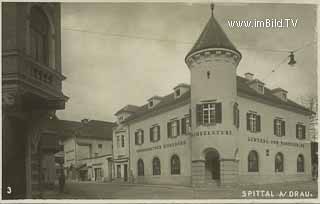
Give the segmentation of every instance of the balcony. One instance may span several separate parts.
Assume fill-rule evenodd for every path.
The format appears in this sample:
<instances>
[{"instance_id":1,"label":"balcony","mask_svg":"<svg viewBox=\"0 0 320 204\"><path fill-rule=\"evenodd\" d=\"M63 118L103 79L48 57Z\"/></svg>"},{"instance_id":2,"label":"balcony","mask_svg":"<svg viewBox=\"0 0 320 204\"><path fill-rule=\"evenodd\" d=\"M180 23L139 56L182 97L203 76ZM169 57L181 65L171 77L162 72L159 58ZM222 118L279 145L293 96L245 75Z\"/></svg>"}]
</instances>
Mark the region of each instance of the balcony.
<instances>
[{"instance_id":1,"label":"balcony","mask_svg":"<svg viewBox=\"0 0 320 204\"><path fill-rule=\"evenodd\" d=\"M10 95L5 97L2 104L6 105L6 98L14 97L13 99L13 103L20 103L20 105L33 104L34 107L25 107L28 108L36 108L42 106L45 108L54 109L64 109L64 103L68 98L62 94L62 82L65 78L62 74L57 71L34 60L30 57L15 51L11 52L5 52L2 56L2 88L4 95Z\"/></svg>"}]
</instances>

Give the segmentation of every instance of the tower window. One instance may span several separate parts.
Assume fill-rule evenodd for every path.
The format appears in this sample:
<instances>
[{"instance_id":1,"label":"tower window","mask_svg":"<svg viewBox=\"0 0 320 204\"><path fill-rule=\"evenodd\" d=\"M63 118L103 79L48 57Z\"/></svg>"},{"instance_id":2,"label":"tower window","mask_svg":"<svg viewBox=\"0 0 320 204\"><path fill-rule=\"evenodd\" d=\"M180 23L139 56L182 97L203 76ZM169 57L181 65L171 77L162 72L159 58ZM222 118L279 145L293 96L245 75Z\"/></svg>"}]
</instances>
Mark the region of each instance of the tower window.
<instances>
[{"instance_id":1,"label":"tower window","mask_svg":"<svg viewBox=\"0 0 320 204\"><path fill-rule=\"evenodd\" d=\"M222 122L221 103L205 103L201 104L197 104L197 125L215 125L216 123L220 123Z\"/></svg>"},{"instance_id":2,"label":"tower window","mask_svg":"<svg viewBox=\"0 0 320 204\"><path fill-rule=\"evenodd\" d=\"M180 95L180 89L178 89L174 92L176 93L176 97L179 97Z\"/></svg>"},{"instance_id":3,"label":"tower window","mask_svg":"<svg viewBox=\"0 0 320 204\"><path fill-rule=\"evenodd\" d=\"M238 105L236 102L233 107L233 122L236 127L239 128L239 110Z\"/></svg>"}]
</instances>

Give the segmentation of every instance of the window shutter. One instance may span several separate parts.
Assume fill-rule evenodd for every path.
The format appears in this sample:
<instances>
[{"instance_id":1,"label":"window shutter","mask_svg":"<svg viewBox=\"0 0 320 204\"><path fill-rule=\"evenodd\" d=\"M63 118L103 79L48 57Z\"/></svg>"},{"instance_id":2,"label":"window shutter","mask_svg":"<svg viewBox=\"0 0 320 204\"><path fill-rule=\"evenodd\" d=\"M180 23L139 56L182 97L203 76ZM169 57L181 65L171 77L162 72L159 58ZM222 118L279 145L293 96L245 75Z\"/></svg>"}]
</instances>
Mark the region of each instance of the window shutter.
<instances>
[{"instance_id":1,"label":"window shutter","mask_svg":"<svg viewBox=\"0 0 320 204\"><path fill-rule=\"evenodd\" d=\"M144 130L141 130L142 134L141 135L142 139L141 137L141 144L145 143L144 142Z\"/></svg>"},{"instance_id":2,"label":"window shutter","mask_svg":"<svg viewBox=\"0 0 320 204\"><path fill-rule=\"evenodd\" d=\"M250 130L250 120L249 119L251 114L249 113L246 114L247 116L246 115L247 119L247 130L251 131Z\"/></svg>"},{"instance_id":3,"label":"window shutter","mask_svg":"<svg viewBox=\"0 0 320 204\"><path fill-rule=\"evenodd\" d=\"M216 114L216 123L222 123L222 107L221 103L217 103L215 104Z\"/></svg>"},{"instance_id":4,"label":"window shutter","mask_svg":"<svg viewBox=\"0 0 320 204\"><path fill-rule=\"evenodd\" d=\"M237 117L236 119L237 113L236 104L234 104L233 109L233 123L236 127L237 125Z\"/></svg>"},{"instance_id":5,"label":"window shutter","mask_svg":"<svg viewBox=\"0 0 320 204\"><path fill-rule=\"evenodd\" d=\"M296 138L300 139L298 134L299 130L298 132L299 128L299 124L296 124Z\"/></svg>"},{"instance_id":6,"label":"window shutter","mask_svg":"<svg viewBox=\"0 0 320 204\"><path fill-rule=\"evenodd\" d=\"M281 121L281 136L285 136L285 121Z\"/></svg>"},{"instance_id":7,"label":"window shutter","mask_svg":"<svg viewBox=\"0 0 320 204\"><path fill-rule=\"evenodd\" d=\"M177 136L181 135L180 134L180 120L176 120L175 122L177 123Z\"/></svg>"},{"instance_id":8,"label":"window shutter","mask_svg":"<svg viewBox=\"0 0 320 204\"><path fill-rule=\"evenodd\" d=\"M181 125L182 127L181 132L182 134L186 134L186 118L182 118L181 121Z\"/></svg>"},{"instance_id":9,"label":"window shutter","mask_svg":"<svg viewBox=\"0 0 320 204\"><path fill-rule=\"evenodd\" d=\"M170 137L171 137L171 124L169 121L167 124L167 136Z\"/></svg>"},{"instance_id":10,"label":"window shutter","mask_svg":"<svg viewBox=\"0 0 320 204\"><path fill-rule=\"evenodd\" d=\"M276 127L277 119L274 119L274 135L277 135Z\"/></svg>"},{"instance_id":11,"label":"window shutter","mask_svg":"<svg viewBox=\"0 0 320 204\"><path fill-rule=\"evenodd\" d=\"M157 140L160 140L160 126L157 126L158 130L157 133L158 131Z\"/></svg>"},{"instance_id":12,"label":"window shutter","mask_svg":"<svg viewBox=\"0 0 320 204\"><path fill-rule=\"evenodd\" d=\"M150 128L150 141L152 142L154 137L153 136L153 128L154 127Z\"/></svg>"},{"instance_id":13,"label":"window shutter","mask_svg":"<svg viewBox=\"0 0 320 204\"><path fill-rule=\"evenodd\" d=\"M260 115L256 115L256 128L257 132L261 132L261 119Z\"/></svg>"},{"instance_id":14,"label":"window shutter","mask_svg":"<svg viewBox=\"0 0 320 204\"><path fill-rule=\"evenodd\" d=\"M189 126L191 127L192 120L191 109L189 109Z\"/></svg>"},{"instance_id":15,"label":"window shutter","mask_svg":"<svg viewBox=\"0 0 320 204\"><path fill-rule=\"evenodd\" d=\"M239 109L237 109L237 126L235 127L239 128L240 126L240 117L239 119L240 116Z\"/></svg>"},{"instance_id":16,"label":"window shutter","mask_svg":"<svg viewBox=\"0 0 320 204\"><path fill-rule=\"evenodd\" d=\"M196 122L197 120L196 125L198 126L202 124L202 119L203 115L202 117L203 112L202 108L202 104L197 104L196 107L196 113L197 111L196 118Z\"/></svg>"},{"instance_id":17,"label":"window shutter","mask_svg":"<svg viewBox=\"0 0 320 204\"><path fill-rule=\"evenodd\" d=\"M302 138L305 139L306 137L306 126L302 125Z\"/></svg>"},{"instance_id":18,"label":"window shutter","mask_svg":"<svg viewBox=\"0 0 320 204\"><path fill-rule=\"evenodd\" d=\"M135 143L137 146L138 142L138 132L135 132Z\"/></svg>"}]
</instances>

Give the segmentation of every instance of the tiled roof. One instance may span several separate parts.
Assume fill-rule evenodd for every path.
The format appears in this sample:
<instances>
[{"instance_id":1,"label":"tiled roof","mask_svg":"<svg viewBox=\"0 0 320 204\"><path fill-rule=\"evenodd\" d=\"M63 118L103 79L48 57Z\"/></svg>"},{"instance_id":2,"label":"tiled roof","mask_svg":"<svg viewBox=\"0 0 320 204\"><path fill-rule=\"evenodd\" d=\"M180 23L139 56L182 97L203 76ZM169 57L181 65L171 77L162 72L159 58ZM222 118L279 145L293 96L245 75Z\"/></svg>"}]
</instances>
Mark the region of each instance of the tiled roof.
<instances>
[{"instance_id":1,"label":"tiled roof","mask_svg":"<svg viewBox=\"0 0 320 204\"><path fill-rule=\"evenodd\" d=\"M90 120L89 122L85 123L75 121L59 120L57 122L57 130L60 136L64 138L71 137L75 135L75 133L77 133L77 137L98 138L110 140L112 140L112 129L115 125L115 123L102 121L94 120Z\"/></svg>"},{"instance_id":2,"label":"tiled roof","mask_svg":"<svg viewBox=\"0 0 320 204\"><path fill-rule=\"evenodd\" d=\"M303 106L298 104L293 101L288 99L289 100L284 101L273 95L271 90L265 87L264 90L264 94L258 93L253 89L249 87L248 83L248 79L242 78L244 77L237 76L237 91L239 96L244 94L250 97L254 100L255 99L261 101L259 102L264 102L270 105L285 109L298 112L301 112L305 114L312 114L312 112L308 109ZM129 122L135 119L138 119L149 116L154 115L175 107L175 105L190 103L190 91L184 93L181 97L177 98L174 97L174 93L164 96L161 101L154 107L152 109L148 108L148 103L138 108L135 113L128 117L124 122Z\"/></svg>"},{"instance_id":3,"label":"tiled roof","mask_svg":"<svg viewBox=\"0 0 320 204\"><path fill-rule=\"evenodd\" d=\"M241 54L235 47L231 41L230 41L225 33L214 17L213 15L212 15L201 34L196 42L192 48L187 55L186 58L193 53L204 49L213 48L223 48L235 51L241 55Z\"/></svg>"},{"instance_id":4,"label":"tiled roof","mask_svg":"<svg viewBox=\"0 0 320 204\"><path fill-rule=\"evenodd\" d=\"M117 115L122 112L128 112L132 113L137 111L139 108L138 106L132 105L130 105L130 104L126 106L121 109L114 114Z\"/></svg>"}]
</instances>

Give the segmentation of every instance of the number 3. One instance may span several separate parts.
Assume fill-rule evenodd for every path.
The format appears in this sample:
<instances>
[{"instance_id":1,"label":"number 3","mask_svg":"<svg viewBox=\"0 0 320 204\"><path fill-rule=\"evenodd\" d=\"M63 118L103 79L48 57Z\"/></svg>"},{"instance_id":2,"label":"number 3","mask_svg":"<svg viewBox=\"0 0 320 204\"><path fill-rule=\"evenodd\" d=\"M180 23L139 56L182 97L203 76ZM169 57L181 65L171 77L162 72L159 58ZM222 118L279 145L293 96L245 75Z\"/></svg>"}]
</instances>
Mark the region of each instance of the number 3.
<instances>
[{"instance_id":1,"label":"number 3","mask_svg":"<svg viewBox=\"0 0 320 204\"><path fill-rule=\"evenodd\" d=\"M11 187L7 187L7 194L11 194L12 192Z\"/></svg>"}]
</instances>

